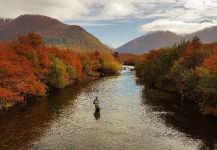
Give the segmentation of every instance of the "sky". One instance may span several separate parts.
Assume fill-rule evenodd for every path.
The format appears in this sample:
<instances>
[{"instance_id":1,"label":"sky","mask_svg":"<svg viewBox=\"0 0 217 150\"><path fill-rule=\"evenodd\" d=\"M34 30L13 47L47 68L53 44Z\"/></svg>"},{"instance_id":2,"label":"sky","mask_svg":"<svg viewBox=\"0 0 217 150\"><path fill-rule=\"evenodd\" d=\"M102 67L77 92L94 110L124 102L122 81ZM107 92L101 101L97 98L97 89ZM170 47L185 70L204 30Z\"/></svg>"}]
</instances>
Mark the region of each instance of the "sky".
<instances>
[{"instance_id":1,"label":"sky","mask_svg":"<svg viewBox=\"0 0 217 150\"><path fill-rule=\"evenodd\" d=\"M209 27L217 25L217 0L0 0L0 17L5 18L15 18L20 15L25 14L37 14L49 16L68 24L75 24L83 27L98 38L104 43L115 48L135 38L148 33L148 32L161 30L164 31L171 31L180 34L190 33Z\"/></svg>"}]
</instances>

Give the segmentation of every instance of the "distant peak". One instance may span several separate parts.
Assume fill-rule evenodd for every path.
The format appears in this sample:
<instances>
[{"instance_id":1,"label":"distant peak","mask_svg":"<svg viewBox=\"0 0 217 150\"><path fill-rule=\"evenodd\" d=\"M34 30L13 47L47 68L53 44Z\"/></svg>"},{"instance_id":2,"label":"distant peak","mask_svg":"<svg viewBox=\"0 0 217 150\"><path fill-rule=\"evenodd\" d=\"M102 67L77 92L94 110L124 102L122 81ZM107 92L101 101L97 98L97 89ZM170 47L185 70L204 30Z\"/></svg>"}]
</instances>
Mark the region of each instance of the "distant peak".
<instances>
[{"instance_id":1,"label":"distant peak","mask_svg":"<svg viewBox=\"0 0 217 150\"><path fill-rule=\"evenodd\" d=\"M23 22L27 21L40 22L40 21L43 22L50 22L62 24L63 23L58 20L47 16L42 15L28 14L23 14L25 15L21 15L14 19L14 21L22 21L20 22L25 21Z\"/></svg>"},{"instance_id":2,"label":"distant peak","mask_svg":"<svg viewBox=\"0 0 217 150\"><path fill-rule=\"evenodd\" d=\"M166 30L159 30L157 31L152 31L152 33L169 33L176 34L176 33Z\"/></svg>"},{"instance_id":3,"label":"distant peak","mask_svg":"<svg viewBox=\"0 0 217 150\"><path fill-rule=\"evenodd\" d=\"M211 20L203 20L199 23L213 23L213 21Z\"/></svg>"},{"instance_id":4,"label":"distant peak","mask_svg":"<svg viewBox=\"0 0 217 150\"><path fill-rule=\"evenodd\" d=\"M28 18L32 17L37 18L47 18L54 19L52 18L47 16L35 14L25 14L21 15L14 19L23 18Z\"/></svg>"},{"instance_id":5,"label":"distant peak","mask_svg":"<svg viewBox=\"0 0 217 150\"><path fill-rule=\"evenodd\" d=\"M164 34L177 35L181 35L174 32L168 31L164 30L166 31L162 30L157 30L159 31L151 31L144 35L143 36L155 35Z\"/></svg>"},{"instance_id":6,"label":"distant peak","mask_svg":"<svg viewBox=\"0 0 217 150\"><path fill-rule=\"evenodd\" d=\"M50 24L55 25L55 24L63 26L67 26L76 30L80 31L84 31L85 30L81 27L77 25L68 25L58 20L47 16L34 14L23 14L25 15L21 15L14 19L15 22L20 22L26 24L26 21L39 24Z\"/></svg>"}]
</instances>

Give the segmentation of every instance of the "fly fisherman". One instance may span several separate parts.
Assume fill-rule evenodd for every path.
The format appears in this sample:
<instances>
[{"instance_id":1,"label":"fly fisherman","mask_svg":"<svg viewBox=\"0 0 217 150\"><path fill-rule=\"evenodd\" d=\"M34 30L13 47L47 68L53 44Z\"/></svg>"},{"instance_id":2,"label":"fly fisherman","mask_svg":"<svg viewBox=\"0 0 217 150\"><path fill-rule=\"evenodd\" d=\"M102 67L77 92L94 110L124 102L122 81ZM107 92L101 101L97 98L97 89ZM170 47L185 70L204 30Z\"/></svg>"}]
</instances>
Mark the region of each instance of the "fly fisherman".
<instances>
[{"instance_id":1,"label":"fly fisherman","mask_svg":"<svg viewBox=\"0 0 217 150\"><path fill-rule=\"evenodd\" d=\"M94 101L93 102L93 103L95 106L96 111L100 111L100 109L99 105L100 101L99 102L98 97L96 97Z\"/></svg>"}]
</instances>

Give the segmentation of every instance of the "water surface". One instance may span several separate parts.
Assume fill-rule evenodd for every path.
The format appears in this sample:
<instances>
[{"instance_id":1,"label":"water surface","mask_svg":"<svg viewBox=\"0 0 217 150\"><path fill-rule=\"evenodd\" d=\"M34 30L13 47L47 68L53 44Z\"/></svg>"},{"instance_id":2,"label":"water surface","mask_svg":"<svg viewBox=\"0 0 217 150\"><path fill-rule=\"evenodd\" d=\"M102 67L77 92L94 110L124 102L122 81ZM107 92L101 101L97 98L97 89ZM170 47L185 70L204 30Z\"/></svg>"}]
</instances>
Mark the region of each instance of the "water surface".
<instances>
[{"instance_id":1,"label":"water surface","mask_svg":"<svg viewBox=\"0 0 217 150\"><path fill-rule=\"evenodd\" d=\"M73 88L66 88L58 91L48 96L21 108L0 113L0 149L9 149L58 150L71 150L75 149L82 150L128 150L142 150L146 149L155 150L173 149L177 150L190 149L216 149L217 125L216 120L212 120L204 118L197 113L196 109L193 105L181 106L176 102L177 98L173 96L167 95L160 92L146 89L141 85L137 84L134 72L124 70L120 76L112 77L108 77L83 85L78 85ZM96 95L100 100L101 109L100 113L96 113L94 109L93 102Z\"/></svg>"}]
</instances>

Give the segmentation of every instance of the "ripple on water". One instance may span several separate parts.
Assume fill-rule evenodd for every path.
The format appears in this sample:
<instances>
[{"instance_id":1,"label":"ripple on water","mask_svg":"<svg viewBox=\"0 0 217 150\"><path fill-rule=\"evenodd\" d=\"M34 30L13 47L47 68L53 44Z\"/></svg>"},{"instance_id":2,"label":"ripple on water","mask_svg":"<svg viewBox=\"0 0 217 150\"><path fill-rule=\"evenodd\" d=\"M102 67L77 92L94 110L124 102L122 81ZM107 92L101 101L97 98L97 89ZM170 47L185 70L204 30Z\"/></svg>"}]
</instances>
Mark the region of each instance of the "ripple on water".
<instances>
[{"instance_id":1,"label":"ripple on water","mask_svg":"<svg viewBox=\"0 0 217 150\"><path fill-rule=\"evenodd\" d=\"M2 136L0 135L1 139L6 138L11 129L20 129L20 132L13 131L13 135L26 137L25 141L20 139L18 143L14 142L13 144L18 148L40 149L44 150L51 149L62 149L103 150L141 150L148 149L152 150L173 149L177 150L188 149L196 149L201 146L201 140L191 138L186 134L178 130L173 125L166 123L165 116L169 116L175 119L174 113L169 111L159 111L155 109L155 106L144 103L143 86L137 85L135 81L135 76L133 72L123 71L121 75L116 77L109 77L98 80L81 90L80 88L72 88L65 89L39 101L34 105L28 107L25 111L19 112L19 115L22 116L20 121L15 123L7 124L8 130L1 130ZM96 114L92 103L95 96L99 96L101 109L100 114ZM28 128L18 128L21 126L25 126L26 123ZM31 118L31 120L27 120L26 118ZM9 137L8 141L12 139ZM73 93L79 93L76 95ZM2 141L0 143L5 144Z\"/></svg>"}]
</instances>

